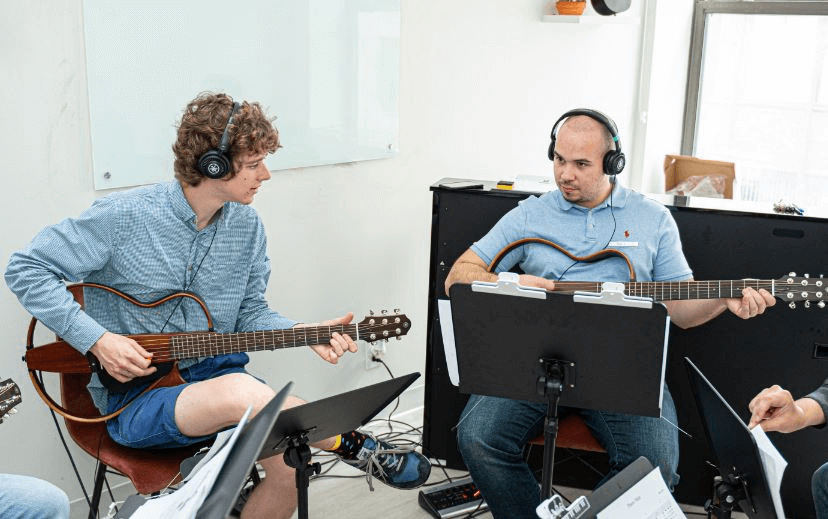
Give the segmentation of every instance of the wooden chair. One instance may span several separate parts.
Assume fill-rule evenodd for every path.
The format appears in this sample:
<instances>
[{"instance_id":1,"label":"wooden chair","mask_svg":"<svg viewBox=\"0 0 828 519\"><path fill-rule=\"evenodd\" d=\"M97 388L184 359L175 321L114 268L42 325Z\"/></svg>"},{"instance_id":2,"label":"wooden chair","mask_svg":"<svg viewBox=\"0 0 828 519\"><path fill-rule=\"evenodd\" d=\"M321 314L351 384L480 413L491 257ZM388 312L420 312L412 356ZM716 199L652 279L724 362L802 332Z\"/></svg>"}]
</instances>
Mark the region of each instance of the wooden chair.
<instances>
[{"instance_id":1,"label":"wooden chair","mask_svg":"<svg viewBox=\"0 0 828 519\"><path fill-rule=\"evenodd\" d=\"M555 443L556 449L565 449L569 451L583 451L601 453L606 453L606 449L597 441L583 420L577 415L568 415L560 420L558 432ZM526 457L528 458L533 447L538 446L543 447L545 443L543 434L527 442ZM573 452L572 455L582 463L597 474L603 478L604 474L594 467L580 456Z\"/></svg>"},{"instance_id":2,"label":"wooden chair","mask_svg":"<svg viewBox=\"0 0 828 519\"><path fill-rule=\"evenodd\" d=\"M153 494L181 481L180 465L183 460L192 456L200 449L201 445L191 446L185 448L148 450L128 448L114 442L108 435L105 422L86 423L65 419L66 428L75 443L91 456L97 460L93 493L90 502L89 519L93 519L98 516L98 509L107 472L111 469L129 479L139 494ZM90 378L90 374L62 374L60 378L61 384L60 392L62 406L80 416L90 416L98 412L93 403L86 386Z\"/></svg>"},{"instance_id":3,"label":"wooden chair","mask_svg":"<svg viewBox=\"0 0 828 519\"><path fill-rule=\"evenodd\" d=\"M153 494L181 481L180 466L182 461L194 455L204 444L195 445L182 448L149 450L128 448L114 442L106 431L106 422L80 422L64 417L66 428L74 442L91 456L97 460L93 492L89 505L89 519L93 519L98 516L101 496L107 473L112 471L128 478L139 494ZM91 377L91 373L61 373L60 378L60 388L61 406L72 415L84 417L98 416L99 412L95 406L86 387ZM78 302L83 306L83 287L71 286L68 288Z\"/></svg>"}]
</instances>

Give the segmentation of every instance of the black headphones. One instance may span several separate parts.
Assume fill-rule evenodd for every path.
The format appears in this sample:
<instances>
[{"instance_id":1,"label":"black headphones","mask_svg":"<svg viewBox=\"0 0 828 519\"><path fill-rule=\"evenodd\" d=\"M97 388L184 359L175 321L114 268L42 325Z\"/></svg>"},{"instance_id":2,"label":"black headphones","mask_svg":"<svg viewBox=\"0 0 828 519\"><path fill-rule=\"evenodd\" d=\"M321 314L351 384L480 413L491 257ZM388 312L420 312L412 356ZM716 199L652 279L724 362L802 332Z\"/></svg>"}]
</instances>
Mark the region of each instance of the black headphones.
<instances>
[{"instance_id":1,"label":"black headphones","mask_svg":"<svg viewBox=\"0 0 828 519\"><path fill-rule=\"evenodd\" d=\"M565 113L556 121L551 132L551 140L548 151L548 158L554 161L554 153L556 141L556 134L559 127L566 119L573 116L582 115L587 116L599 122L605 126L611 135L613 142L614 140L615 149L607 151L603 159L603 172L608 175L616 175L622 172L624 168L626 160L624 154L621 150L621 144L617 132L615 123L609 118L600 112L589 109L574 109Z\"/></svg>"},{"instance_id":2,"label":"black headphones","mask_svg":"<svg viewBox=\"0 0 828 519\"><path fill-rule=\"evenodd\" d=\"M222 135L220 141L219 148L209 150L200 156L197 162L197 168L200 173L206 177L213 179L218 179L222 178L232 171L232 163L231 158L227 152L229 147L229 129L232 123L234 114L240 106L238 102L234 102Z\"/></svg>"}]
</instances>

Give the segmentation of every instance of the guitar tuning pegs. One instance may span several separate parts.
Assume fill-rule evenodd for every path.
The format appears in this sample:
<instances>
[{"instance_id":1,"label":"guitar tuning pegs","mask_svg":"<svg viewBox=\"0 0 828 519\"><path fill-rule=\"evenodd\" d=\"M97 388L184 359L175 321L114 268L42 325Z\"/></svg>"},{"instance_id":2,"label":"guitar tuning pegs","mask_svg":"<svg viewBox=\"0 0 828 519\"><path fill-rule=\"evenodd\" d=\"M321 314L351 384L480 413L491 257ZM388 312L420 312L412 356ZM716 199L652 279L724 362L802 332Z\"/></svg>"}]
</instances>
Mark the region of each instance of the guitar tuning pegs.
<instances>
[{"instance_id":1,"label":"guitar tuning pegs","mask_svg":"<svg viewBox=\"0 0 828 519\"><path fill-rule=\"evenodd\" d=\"M806 308L810 308L810 301L806 300L805 302L804 300L803 306Z\"/></svg>"},{"instance_id":2,"label":"guitar tuning pegs","mask_svg":"<svg viewBox=\"0 0 828 519\"><path fill-rule=\"evenodd\" d=\"M373 316L374 314L375 316L375 312L373 310L369 310L369 315Z\"/></svg>"},{"instance_id":3,"label":"guitar tuning pegs","mask_svg":"<svg viewBox=\"0 0 828 519\"><path fill-rule=\"evenodd\" d=\"M826 304L824 301L819 301L817 304L818 307L821 308L825 308Z\"/></svg>"},{"instance_id":4,"label":"guitar tuning pegs","mask_svg":"<svg viewBox=\"0 0 828 519\"><path fill-rule=\"evenodd\" d=\"M809 274L808 273L804 273L806 274L803 274L804 278L807 278L805 279L809 278Z\"/></svg>"},{"instance_id":5,"label":"guitar tuning pegs","mask_svg":"<svg viewBox=\"0 0 828 519\"><path fill-rule=\"evenodd\" d=\"M386 315L387 314L387 310L382 310L381 313L382 315Z\"/></svg>"},{"instance_id":6,"label":"guitar tuning pegs","mask_svg":"<svg viewBox=\"0 0 828 519\"><path fill-rule=\"evenodd\" d=\"M401 340L401 337L400 336L396 336L396 340L399 341Z\"/></svg>"},{"instance_id":7,"label":"guitar tuning pegs","mask_svg":"<svg viewBox=\"0 0 828 519\"><path fill-rule=\"evenodd\" d=\"M795 309L796 307L796 303L794 302L790 302L788 306L790 307L788 308Z\"/></svg>"},{"instance_id":8,"label":"guitar tuning pegs","mask_svg":"<svg viewBox=\"0 0 828 519\"><path fill-rule=\"evenodd\" d=\"M400 309L399 308L395 308L394 311L394 313L398 314L400 313Z\"/></svg>"},{"instance_id":9,"label":"guitar tuning pegs","mask_svg":"<svg viewBox=\"0 0 828 519\"><path fill-rule=\"evenodd\" d=\"M792 277L796 277L796 273L794 272L790 272L788 275Z\"/></svg>"}]
</instances>

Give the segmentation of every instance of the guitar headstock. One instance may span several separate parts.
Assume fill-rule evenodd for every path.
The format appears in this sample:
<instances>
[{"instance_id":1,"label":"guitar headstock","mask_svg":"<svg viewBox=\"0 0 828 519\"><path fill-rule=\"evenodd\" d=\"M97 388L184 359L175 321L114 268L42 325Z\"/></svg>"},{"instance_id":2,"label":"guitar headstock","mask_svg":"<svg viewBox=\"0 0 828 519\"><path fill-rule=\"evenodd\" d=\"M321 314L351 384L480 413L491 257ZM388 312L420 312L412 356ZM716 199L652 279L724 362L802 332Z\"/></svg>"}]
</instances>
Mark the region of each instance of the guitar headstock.
<instances>
[{"instance_id":1,"label":"guitar headstock","mask_svg":"<svg viewBox=\"0 0 828 519\"><path fill-rule=\"evenodd\" d=\"M18 386L11 379L7 379L0 383L0 423L2 423L4 418L9 414L16 412L13 408L23 400Z\"/></svg>"},{"instance_id":2,"label":"guitar headstock","mask_svg":"<svg viewBox=\"0 0 828 519\"><path fill-rule=\"evenodd\" d=\"M378 316L372 312L358 323L359 339L370 343L380 340L387 340L393 337L398 339L407 334L411 326L411 322L406 315L399 313L399 309L395 309L393 314L389 314L384 309Z\"/></svg>"},{"instance_id":3,"label":"guitar headstock","mask_svg":"<svg viewBox=\"0 0 828 519\"><path fill-rule=\"evenodd\" d=\"M808 309L811 305L811 302L817 302L818 308L824 308L826 304L825 300L828 299L828 293L826 293L826 284L828 280L821 277L816 278L812 278L807 274L801 277L797 277L792 271L789 275L775 280L775 296L788 303L789 308L796 308L796 302L804 301L803 306Z\"/></svg>"}]
</instances>

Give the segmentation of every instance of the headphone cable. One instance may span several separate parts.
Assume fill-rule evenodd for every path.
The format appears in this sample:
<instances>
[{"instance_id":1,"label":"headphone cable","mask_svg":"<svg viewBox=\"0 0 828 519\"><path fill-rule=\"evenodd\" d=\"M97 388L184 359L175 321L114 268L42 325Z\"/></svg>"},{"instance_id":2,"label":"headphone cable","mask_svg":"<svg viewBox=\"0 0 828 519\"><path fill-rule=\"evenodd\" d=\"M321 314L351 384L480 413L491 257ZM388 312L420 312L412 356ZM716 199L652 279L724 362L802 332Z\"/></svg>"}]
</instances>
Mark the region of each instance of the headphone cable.
<instances>
[{"instance_id":1,"label":"headphone cable","mask_svg":"<svg viewBox=\"0 0 828 519\"><path fill-rule=\"evenodd\" d=\"M613 198L613 194L615 187L615 175L611 175L610 178L611 188L609 200L609 206L611 213L613 221L613 230L607 242L600 250L606 249L609 245L613 238L617 228L617 222L614 213ZM575 261L568 266L560 275L557 279L557 281L561 281L564 275L574 266L581 261Z\"/></svg>"}]
</instances>

